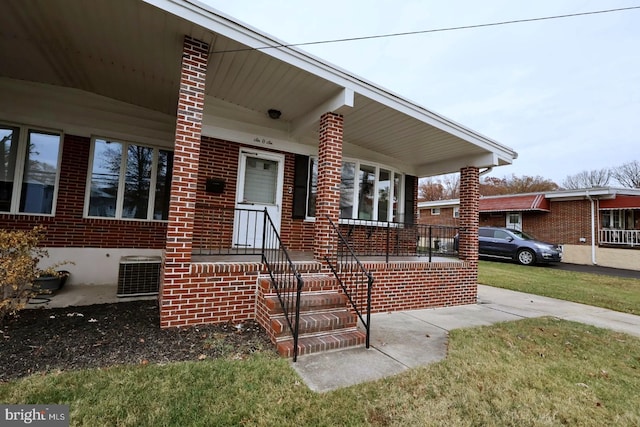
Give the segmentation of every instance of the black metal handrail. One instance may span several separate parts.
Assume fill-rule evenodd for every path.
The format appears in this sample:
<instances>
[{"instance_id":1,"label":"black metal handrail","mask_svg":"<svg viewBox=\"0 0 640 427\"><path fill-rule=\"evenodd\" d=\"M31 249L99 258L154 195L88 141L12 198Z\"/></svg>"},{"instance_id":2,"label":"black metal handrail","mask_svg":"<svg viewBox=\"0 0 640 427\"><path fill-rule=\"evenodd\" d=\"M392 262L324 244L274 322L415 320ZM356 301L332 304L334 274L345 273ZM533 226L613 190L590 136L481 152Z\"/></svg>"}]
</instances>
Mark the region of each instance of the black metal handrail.
<instances>
[{"instance_id":1,"label":"black metal handrail","mask_svg":"<svg viewBox=\"0 0 640 427\"><path fill-rule=\"evenodd\" d=\"M366 330L366 348L370 347L371 296L374 279L371 273L365 269L345 238L330 218L327 218L337 235L338 239L338 245L334 264L329 256L324 257L330 268ZM365 311L365 317L363 317L363 311Z\"/></svg>"},{"instance_id":2,"label":"black metal handrail","mask_svg":"<svg viewBox=\"0 0 640 427\"><path fill-rule=\"evenodd\" d=\"M276 293L293 338L293 361L297 361L298 349L299 324L301 292L304 286L303 280L300 274L297 270L280 238L279 234L266 209L264 211L264 218L262 242L262 260L266 267L270 277L272 285Z\"/></svg>"},{"instance_id":3,"label":"black metal handrail","mask_svg":"<svg viewBox=\"0 0 640 427\"><path fill-rule=\"evenodd\" d=\"M376 221L353 219L340 219L340 227L354 253L359 256L384 256L387 264L391 257L404 257L409 256L428 257L430 263L433 256L452 257L457 257L458 253L456 243L456 237L459 233L460 227L435 225Z\"/></svg>"}]
</instances>

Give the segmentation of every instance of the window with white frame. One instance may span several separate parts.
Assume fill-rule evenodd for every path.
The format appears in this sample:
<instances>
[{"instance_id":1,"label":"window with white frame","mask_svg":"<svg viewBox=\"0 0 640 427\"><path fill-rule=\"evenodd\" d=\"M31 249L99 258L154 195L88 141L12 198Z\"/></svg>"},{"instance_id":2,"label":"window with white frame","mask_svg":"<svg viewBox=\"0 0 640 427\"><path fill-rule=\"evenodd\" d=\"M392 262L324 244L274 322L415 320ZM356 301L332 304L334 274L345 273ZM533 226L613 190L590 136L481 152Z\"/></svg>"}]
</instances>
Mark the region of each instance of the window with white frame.
<instances>
[{"instance_id":1,"label":"window with white frame","mask_svg":"<svg viewBox=\"0 0 640 427\"><path fill-rule=\"evenodd\" d=\"M402 198L403 175L384 167L357 161L345 160L342 165L340 191L340 219L358 219L378 221L399 221L402 213L398 200ZM309 172L307 190L307 218L315 217L315 207L317 191L317 181L318 177L317 158L309 157Z\"/></svg>"},{"instance_id":2,"label":"window with white frame","mask_svg":"<svg viewBox=\"0 0 640 427\"><path fill-rule=\"evenodd\" d=\"M625 218L623 210L602 210L602 227L610 229L625 229Z\"/></svg>"},{"instance_id":3,"label":"window with white frame","mask_svg":"<svg viewBox=\"0 0 640 427\"><path fill-rule=\"evenodd\" d=\"M453 218L459 218L459 207L453 207Z\"/></svg>"},{"instance_id":4,"label":"window with white frame","mask_svg":"<svg viewBox=\"0 0 640 427\"><path fill-rule=\"evenodd\" d=\"M166 220L168 216L171 177L173 164L173 152L165 149L126 142L95 138L92 145L92 156L85 212L87 217L96 217L120 219Z\"/></svg>"},{"instance_id":5,"label":"window with white frame","mask_svg":"<svg viewBox=\"0 0 640 427\"><path fill-rule=\"evenodd\" d=\"M440 208L431 208L431 215L440 215L441 211L440 212Z\"/></svg>"},{"instance_id":6,"label":"window with white frame","mask_svg":"<svg viewBox=\"0 0 640 427\"><path fill-rule=\"evenodd\" d=\"M62 139L61 133L41 130L23 126L0 125L0 212L53 215L59 177Z\"/></svg>"}]
</instances>

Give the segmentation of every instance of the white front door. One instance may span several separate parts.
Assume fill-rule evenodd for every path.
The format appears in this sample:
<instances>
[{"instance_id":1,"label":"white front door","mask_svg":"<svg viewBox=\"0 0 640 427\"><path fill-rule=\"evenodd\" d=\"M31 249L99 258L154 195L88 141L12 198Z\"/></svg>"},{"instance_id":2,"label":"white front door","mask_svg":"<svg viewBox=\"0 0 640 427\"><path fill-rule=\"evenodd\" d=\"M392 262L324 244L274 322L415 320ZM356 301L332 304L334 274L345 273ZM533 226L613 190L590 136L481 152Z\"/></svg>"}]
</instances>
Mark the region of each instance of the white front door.
<instances>
[{"instance_id":1,"label":"white front door","mask_svg":"<svg viewBox=\"0 0 640 427\"><path fill-rule=\"evenodd\" d=\"M520 212L507 212L506 219L506 227L510 229L519 230L517 231L522 231L522 213Z\"/></svg>"},{"instance_id":2,"label":"white front door","mask_svg":"<svg viewBox=\"0 0 640 427\"><path fill-rule=\"evenodd\" d=\"M279 234L280 231L281 212L284 174L284 156L278 154L248 150L241 150L239 160L237 192L236 197L233 242L235 248L257 248L262 247L263 231L264 224L263 219L263 213L265 209ZM269 239L270 246L277 245L277 241Z\"/></svg>"}]
</instances>

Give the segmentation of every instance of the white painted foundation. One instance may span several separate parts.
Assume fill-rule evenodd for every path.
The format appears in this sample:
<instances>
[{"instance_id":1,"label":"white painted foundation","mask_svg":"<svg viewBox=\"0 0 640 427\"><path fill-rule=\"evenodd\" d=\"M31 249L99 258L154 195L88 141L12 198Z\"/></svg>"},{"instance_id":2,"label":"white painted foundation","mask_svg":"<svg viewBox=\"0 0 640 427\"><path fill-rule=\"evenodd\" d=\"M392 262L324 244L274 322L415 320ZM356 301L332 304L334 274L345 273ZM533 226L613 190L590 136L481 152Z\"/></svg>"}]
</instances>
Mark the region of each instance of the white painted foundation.
<instances>
[{"instance_id":1,"label":"white painted foundation","mask_svg":"<svg viewBox=\"0 0 640 427\"><path fill-rule=\"evenodd\" d=\"M596 264L600 266L633 270L640 270L640 250L595 247L595 252ZM563 262L586 265L592 265L592 255L591 246L587 245L563 245Z\"/></svg>"},{"instance_id":2,"label":"white painted foundation","mask_svg":"<svg viewBox=\"0 0 640 427\"><path fill-rule=\"evenodd\" d=\"M116 285L118 277L119 265L121 257L134 255L141 256L162 256L164 250L154 249L133 249L121 248L113 249L91 248L47 248L50 257L42 260L39 265L40 268L45 268L53 264L64 261L71 261L75 263L62 266L58 269L67 270L72 273L68 280L67 284L94 285Z\"/></svg>"}]
</instances>

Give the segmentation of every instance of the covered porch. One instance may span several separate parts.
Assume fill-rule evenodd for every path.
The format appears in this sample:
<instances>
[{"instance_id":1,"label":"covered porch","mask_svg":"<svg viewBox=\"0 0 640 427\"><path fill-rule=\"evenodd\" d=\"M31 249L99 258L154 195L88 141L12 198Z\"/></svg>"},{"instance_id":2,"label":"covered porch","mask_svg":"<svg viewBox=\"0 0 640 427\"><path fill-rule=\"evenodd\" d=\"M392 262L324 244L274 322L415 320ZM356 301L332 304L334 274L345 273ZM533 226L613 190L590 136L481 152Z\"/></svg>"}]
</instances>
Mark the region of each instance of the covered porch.
<instances>
[{"instance_id":1,"label":"covered porch","mask_svg":"<svg viewBox=\"0 0 640 427\"><path fill-rule=\"evenodd\" d=\"M10 135L32 135L34 125L55 136L56 159L43 159L57 177L51 183L52 206L33 216L16 195L0 216L3 226L29 227L43 222L49 229L47 245L56 258L79 257L74 276L94 280L96 268L119 255L155 254L162 257L159 293L161 327L178 327L210 322L236 322L256 318L279 334L270 303L276 299L286 315L293 281L303 290L329 289L338 306L345 298L362 301L365 281L369 312L475 303L477 281L478 176L481 169L510 164L517 155L511 149L389 91L196 2L184 0L54 0L27 3L8 0L0 23L13 37L0 38L7 60L0 65L0 87L7 96L0 99L0 118ZM461 172L460 228L417 226L417 177L453 172ZM28 140L22 136L16 170L24 170ZM51 25L20 26L18 22L56 23L54 32ZM22 175L17 171L16 194L20 193ZM349 295L337 281L356 289ZM342 273L356 271L358 276L339 277ZM260 261L241 257L255 257L260 247ZM361 322L366 314L355 308Z\"/></svg>"}]
</instances>

